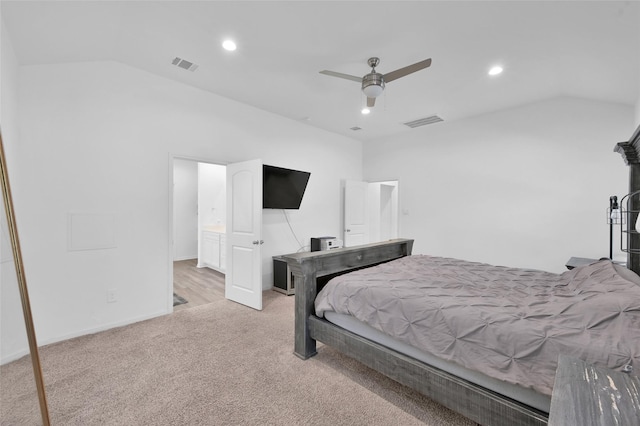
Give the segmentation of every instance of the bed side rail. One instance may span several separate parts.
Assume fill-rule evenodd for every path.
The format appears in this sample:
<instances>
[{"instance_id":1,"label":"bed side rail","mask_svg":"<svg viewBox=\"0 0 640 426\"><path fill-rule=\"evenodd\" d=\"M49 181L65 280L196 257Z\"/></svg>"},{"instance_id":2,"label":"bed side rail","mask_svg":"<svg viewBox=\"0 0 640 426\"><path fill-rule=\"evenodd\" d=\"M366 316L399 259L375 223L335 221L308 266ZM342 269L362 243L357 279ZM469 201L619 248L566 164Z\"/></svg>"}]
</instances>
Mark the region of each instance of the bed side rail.
<instances>
[{"instance_id":1,"label":"bed side rail","mask_svg":"<svg viewBox=\"0 0 640 426\"><path fill-rule=\"evenodd\" d=\"M547 426L547 414L439 369L389 349L384 346L361 337L317 317L311 317L310 322L311 335L320 341L390 378L421 393L439 403L482 425L501 426Z\"/></svg>"}]
</instances>

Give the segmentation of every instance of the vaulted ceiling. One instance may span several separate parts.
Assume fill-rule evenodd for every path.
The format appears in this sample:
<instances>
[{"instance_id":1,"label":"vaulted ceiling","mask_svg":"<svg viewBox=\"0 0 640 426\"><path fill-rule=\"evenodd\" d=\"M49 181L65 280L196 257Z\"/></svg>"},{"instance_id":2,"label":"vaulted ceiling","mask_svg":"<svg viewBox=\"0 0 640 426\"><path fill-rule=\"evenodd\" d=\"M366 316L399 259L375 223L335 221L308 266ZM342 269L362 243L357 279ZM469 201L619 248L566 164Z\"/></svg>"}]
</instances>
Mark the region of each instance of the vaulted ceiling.
<instances>
[{"instance_id":1,"label":"vaulted ceiling","mask_svg":"<svg viewBox=\"0 0 640 426\"><path fill-rule=\"evenodd\" d=\"M634 105L640 92L640 2L630 1L562 1L250 1L1 1L1 14L21 65L113 60L330 131L363 140L412 131L402 123L434 115L449 121L562 95ZM359 76L370 72L366 59L373 56L381 58L377 71L383 73L432 57L431 67L389 83L369 115L360 112L366 101L357 82L319 74L324 69ZM194 72L171 65L177 56L199 66ZM239 46L233 53L221 49L221 42L230 36ZM486 72L497 63L505 69L501 75L492 77Z\"/></svg>"}]
</instances>

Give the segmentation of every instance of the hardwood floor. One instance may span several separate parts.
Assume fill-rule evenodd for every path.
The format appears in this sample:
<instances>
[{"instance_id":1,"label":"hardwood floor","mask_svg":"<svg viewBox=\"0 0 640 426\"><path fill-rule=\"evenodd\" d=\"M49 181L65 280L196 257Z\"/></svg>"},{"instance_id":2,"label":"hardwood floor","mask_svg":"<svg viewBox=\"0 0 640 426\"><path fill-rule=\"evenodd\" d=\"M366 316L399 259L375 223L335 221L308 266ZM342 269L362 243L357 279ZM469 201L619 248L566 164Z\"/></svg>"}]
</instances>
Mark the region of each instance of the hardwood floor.
<instances>
[{"instance_id":1,"label":"hardwood floor","mask_svg":"<svg viewBox=\"0 0 640 426\"><path fill-rule=\"evenodd\" d=\"M179 261L174 262L174 292L189 302L174 307L174 312L213 302L217 300L224 299L225 283L225 275L209 268L196 268L197 260L194 259Z\"/></svg>"}]
</instances>

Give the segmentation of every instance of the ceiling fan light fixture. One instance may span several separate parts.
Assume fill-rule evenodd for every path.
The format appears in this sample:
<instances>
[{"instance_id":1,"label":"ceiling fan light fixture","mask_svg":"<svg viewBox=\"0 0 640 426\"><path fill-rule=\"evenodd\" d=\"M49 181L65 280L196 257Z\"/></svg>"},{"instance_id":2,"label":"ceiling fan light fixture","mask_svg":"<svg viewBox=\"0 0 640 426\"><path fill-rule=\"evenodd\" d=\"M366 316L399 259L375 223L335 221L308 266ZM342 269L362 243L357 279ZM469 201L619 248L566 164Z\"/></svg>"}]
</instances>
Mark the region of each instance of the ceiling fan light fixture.
<instances>
[{"instance_id":1,"label":"ceiling fan light fixture","mask_svg":"<svg viewBox=\"0 0 640 426\"><path fill-rule=\"evenodd\" d=\"M362 82L362 90L368 98L375 98L382 94L384 87L384 82L382 74L377 73L373 72L364 76Z\"/></svg>"},{"instance_id":2,"label":"ceiling fan light fixture","mask_svg":"<svg viewBox=\"0 0 640 426\"><path fill-rule=\"evenodd\" d=\"M375 98L382 94L383 90L383 86L379 85L372 85L374 84L366 86L362 89L365 95L369 98Z\"/></svg>"}]
</instances>

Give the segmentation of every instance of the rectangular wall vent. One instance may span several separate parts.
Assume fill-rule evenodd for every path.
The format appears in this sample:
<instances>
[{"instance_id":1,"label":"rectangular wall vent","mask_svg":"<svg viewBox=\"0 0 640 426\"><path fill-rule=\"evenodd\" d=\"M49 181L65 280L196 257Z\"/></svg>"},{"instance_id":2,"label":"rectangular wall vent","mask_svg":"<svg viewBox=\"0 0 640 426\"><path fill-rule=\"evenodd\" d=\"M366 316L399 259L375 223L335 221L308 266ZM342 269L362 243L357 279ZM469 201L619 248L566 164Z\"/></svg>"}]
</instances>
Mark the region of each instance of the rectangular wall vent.
<instances>
[{"instance_id":1,"label":"rectangular wall vent","mask_svg":"<svg viewBox=\"0 0 640 426\"><path fill-rule=\"evenodd\" d=\"M436 115L432 115L434 116L431 116L415 120L403 123L405 125L411 128L414 128L422 126L439 122L443 121L444 120Z\"/></svg>"},{"instance_id":2,"label":"rectangular wall vent","mask_svg":"<svg viewBox=\"0 0 640 426\"><path fill-rule=\"evenodd\" d=\"M198 67L199 66L189 61L176 57L172 62L172 64L184 69L194 72Z\"/></svg>"}]
</instances>

